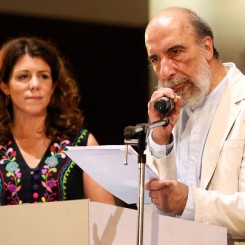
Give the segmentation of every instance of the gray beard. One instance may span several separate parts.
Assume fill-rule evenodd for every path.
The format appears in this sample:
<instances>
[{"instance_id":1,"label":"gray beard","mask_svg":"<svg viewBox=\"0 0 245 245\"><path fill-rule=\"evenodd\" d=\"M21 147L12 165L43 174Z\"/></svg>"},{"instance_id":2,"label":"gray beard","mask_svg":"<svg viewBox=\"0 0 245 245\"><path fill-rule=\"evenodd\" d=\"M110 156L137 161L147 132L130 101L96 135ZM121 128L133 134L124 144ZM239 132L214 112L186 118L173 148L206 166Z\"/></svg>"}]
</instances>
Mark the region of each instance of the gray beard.
<instances>
[{"instance_id":1,"label":"gray beard","mask_svg":"<svg viewBox=\"0 0 245 245\"><path fill-rule=\"evenodd\" d=\"M205 59L200 65L198 69L198 73L194 75L194 78L195 82L194 82L187 77L173 78L163 81L164 87L171 88L173 88L183 83L187 83L190 85L185 88L185 89L178 92L178 95L180 95L182 99L182 107L190 108L194 108L200 106L203 102L206 96L210 91L211 83L211 73L208 65ZM157 88L161 88L163 87L161 83L160 81Z\"/></svg>"}]
</instances>

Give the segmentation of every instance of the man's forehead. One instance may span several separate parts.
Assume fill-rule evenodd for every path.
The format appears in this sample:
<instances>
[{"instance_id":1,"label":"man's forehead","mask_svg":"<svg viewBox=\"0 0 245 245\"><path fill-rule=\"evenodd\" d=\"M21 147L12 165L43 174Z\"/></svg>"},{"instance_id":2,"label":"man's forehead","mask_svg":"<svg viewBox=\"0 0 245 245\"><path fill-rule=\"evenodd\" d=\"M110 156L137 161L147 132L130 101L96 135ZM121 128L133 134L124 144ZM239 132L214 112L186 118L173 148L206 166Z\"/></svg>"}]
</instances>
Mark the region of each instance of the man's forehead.
<instances>
[{"instance_id":1,"label":"man's forehead","mask_svg":"<svg viewBox=\"0 0 245 245\"><path fill-rule=\"evenodd\" d=\"M173 22L173 17L171 16L161 16L157 18L156 18L153 24L157 24L163 26L167 26Z\"/></svg>"},{"instance_id":2,"label":"man's forehead","mask_svg":"<svg viewBox=\"0 0 245 245\"><path fill-rule=\"evenodd\" d=\"M153 19L149 24L146 30L145 36L146 40L146 41L152 38L152 37L162 33L162 34L169 35L176 33L183 33L180 35L190 35L190 34L195 36L195 29L189 21L183 14L177 15L178 16L172 15L167 14L165 15L160 15Z\"/></svg>"}]
</instances>

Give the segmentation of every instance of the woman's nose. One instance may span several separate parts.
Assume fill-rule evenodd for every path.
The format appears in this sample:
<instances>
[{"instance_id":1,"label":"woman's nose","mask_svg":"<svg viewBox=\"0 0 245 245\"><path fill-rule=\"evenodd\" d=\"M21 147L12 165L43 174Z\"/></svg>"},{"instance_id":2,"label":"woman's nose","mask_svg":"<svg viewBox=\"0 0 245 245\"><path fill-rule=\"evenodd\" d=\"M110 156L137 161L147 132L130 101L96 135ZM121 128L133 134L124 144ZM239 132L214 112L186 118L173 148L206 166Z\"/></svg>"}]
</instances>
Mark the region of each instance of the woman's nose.
<instances>
[{"instance_id":1,"label":"woman's nose","mask_svg":"<svg viewBox=\"0 0 245 245\"><path fill-rule=\"evenodd\" d=\"M32 89L39 88L39 81L37 76L33 76L31 79L29 85L31 90Z\"/></svg>"}]
</instances>

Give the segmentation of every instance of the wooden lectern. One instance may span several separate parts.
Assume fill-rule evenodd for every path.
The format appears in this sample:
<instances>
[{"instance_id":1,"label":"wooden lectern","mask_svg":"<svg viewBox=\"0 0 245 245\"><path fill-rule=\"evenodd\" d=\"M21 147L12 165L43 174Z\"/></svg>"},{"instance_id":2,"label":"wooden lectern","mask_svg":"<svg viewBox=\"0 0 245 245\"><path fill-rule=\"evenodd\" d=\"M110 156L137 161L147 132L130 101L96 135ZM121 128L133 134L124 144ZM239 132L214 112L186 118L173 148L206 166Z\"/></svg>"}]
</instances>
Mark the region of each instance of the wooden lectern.
<instances>
[{"instance_id":1,"label":"wooden lectern","mask_svg":"<svg viewBox=\"0 0 245 245\"><path fill-rule=\"evenodd\" d=\"M0 224L1 244L6 245L14 245L18 244L25 245L105 245L136 245L137 240L137 210L119 207L93 202L86 200L67 201L37 204L28 204L12 206L4 206L0 207ZM218 245L227 245L227 231L225 228L188 221L164 216L152 211L144 210L144 245Z\"/></svg>"}]
</instances>

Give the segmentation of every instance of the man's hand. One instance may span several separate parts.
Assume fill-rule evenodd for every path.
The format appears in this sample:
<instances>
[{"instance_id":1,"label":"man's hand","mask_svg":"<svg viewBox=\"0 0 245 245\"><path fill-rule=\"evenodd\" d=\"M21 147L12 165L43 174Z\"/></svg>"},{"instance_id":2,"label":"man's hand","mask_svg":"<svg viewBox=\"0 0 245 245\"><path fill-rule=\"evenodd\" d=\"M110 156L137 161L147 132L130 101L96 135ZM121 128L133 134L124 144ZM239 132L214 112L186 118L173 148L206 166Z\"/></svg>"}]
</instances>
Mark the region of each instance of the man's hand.
<instances>
[{"instance_id":1,"label":"man's hand","mask_svg":"<svg viewBox=\"0 0 245 245\"><path fill-rule=\"evenodd\" d=\"M170 139L171 133L173 128L177 122L179 117L181 106L181 97L175 94L173 90L168 88L163 88L158 90L153 93L149 102L148 103L148 109L149 121L152 123L158 121L162 119L163 115L156 110L155 111L154 105L157 100L164 96L165 96L174 100L174 108L168 114L167 112L167 116L169 120L169 125L165 127L160 126L158 127L153 128L152 137L153 141L158 144L160 145L164 145L168 144Z\"/></svg>"},{"instance_id":2,"label":"man's hand","mask_svg":"<svg viewBox=\"0 0 245 245\"><path fill-rule=\"evenodd\" d=\"M145 189L150 191L149 194L153 203L154 203L159 210L169 213L182 214L185 208L188 196L188 186L185 185L180 182L173 180L165 181L156 179L151 181L146 184Z\"/></svg>"}]
</instances>

